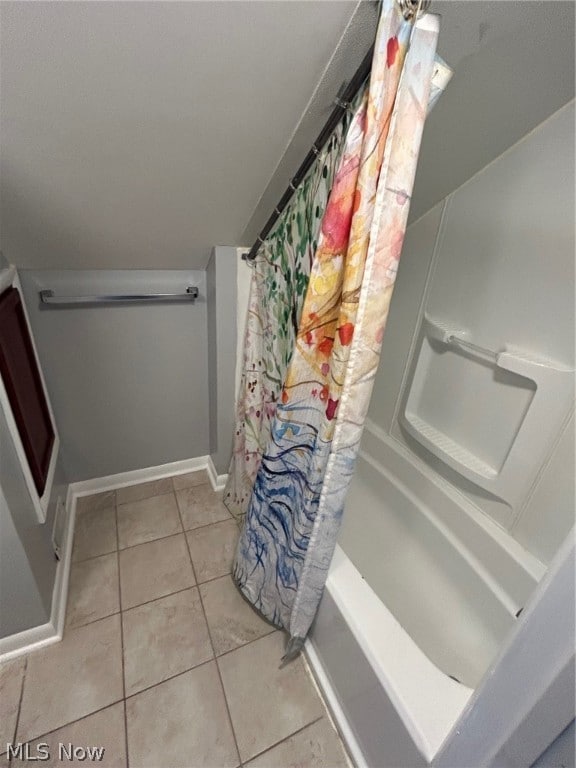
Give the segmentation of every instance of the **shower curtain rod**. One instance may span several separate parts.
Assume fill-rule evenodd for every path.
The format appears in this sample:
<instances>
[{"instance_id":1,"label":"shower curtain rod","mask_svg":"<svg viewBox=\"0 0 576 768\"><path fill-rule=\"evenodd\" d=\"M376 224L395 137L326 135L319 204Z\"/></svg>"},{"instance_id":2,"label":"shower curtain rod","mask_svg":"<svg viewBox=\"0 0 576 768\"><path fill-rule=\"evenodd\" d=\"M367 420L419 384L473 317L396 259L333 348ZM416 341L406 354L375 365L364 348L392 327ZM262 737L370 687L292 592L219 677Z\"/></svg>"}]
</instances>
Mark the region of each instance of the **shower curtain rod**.
<instances>
[{"instance_id":1,"label":"shower curtain rod","mask_svg":"<svg viewBox=\"0 0 576 768\"><path fill-rule=\"evenodd\" d=\"M290 200L293 194L304 179L308 171L314 163L317 156L330 137L362 86L370 74L374 47L372 45L359 67L345 88L334 100L335 107L312 147L289 184L277 205L250 250L242 254L242 260L253 261L260 247ZM411 20L417 15L422 15L428 11L431 0L397 0L405 19Z\"/></svg>"},{"instance_id":2,"label":"shower curtain rod","mask_svg":"<svg viewBox=\"0 0 576 768\"><path fill-rule=\"evenodd\" d=\"M348 108L370 73L373 53L372 45L359 67L346 87L334 101L336 105L309 152L295 174L281 198L249 252L242 254L242 260L253 261L260 246L276 222L297 188L303 180L315 161L317 156L330 137Z\"/></svg>"}]
</instances>

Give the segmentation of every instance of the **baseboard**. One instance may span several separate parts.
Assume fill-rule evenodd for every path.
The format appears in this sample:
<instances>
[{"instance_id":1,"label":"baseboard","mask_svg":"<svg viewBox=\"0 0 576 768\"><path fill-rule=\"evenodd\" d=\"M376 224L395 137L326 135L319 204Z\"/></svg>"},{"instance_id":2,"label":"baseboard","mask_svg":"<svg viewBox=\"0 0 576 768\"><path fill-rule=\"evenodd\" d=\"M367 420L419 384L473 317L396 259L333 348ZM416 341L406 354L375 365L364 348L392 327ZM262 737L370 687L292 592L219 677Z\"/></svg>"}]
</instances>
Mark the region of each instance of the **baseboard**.
<instances>
[{"instance_id":1,"label":"baseboard","mask_svg":"<svg viewBox=\"0 0 576 768\"><path fill-rule=\"evenodd\" d=\"M210 481L214 489L218 490L215 484L218 477L215 472L210 456L202 456L188 459L151 467L129 471L107 476L72 483L71 487L76 498L97 493L126 487L137 484L161 479L172 476L205 469L208 473ZM212 466L212 476L210 466Z\"/></svg>"},{"instance_id":2,"label":"baseboard","mask_svg":"<svg viewBox=\"0 0 576 768\"><path fill-rule=\"evenodd\" d=\"M62 547L62 556L57 567L53 593L50 621L37 627L0 639L0 663L59 641L63 638L71 560L77 498L97 493L204 469L214 490L219 491L225 487L228 475L218 475L210 456L202 456L194 458L142 469L71 483L68 487L66 502L66 516L65 535Z\"/></svg>"},{"instance_id":3,"label":"baseboard","mask_svg":"<svg viewBox=\"0 0 576 768\"><path fill-rule=\"evenodd\" d=\"M213 462L211 456L206 457L208 460L206 468L213 488L216 492L224 489L226 485L228 478L228 474L217 474L217 472Z\"/></svg>"},{"instance_id":4,"label":"baseboard","mask_svg":"<svg viewBox=\"0 0 576 768\"><path fill-rule=\"evenodd\" d=\"M321 692L326 704L356 768L368 768L368 764L350 725L318 654L311 640L307 639L305 643L304 653L311 673Z\"/></svg>"},{"instance_id":5,"label":"baseboard","mask_svg":"<svg viewBox=\"0 0 576 768\"><path fill-rule=\"evenodd\" d=\"M53 591L50 621L42 625L17 633L6 638L0 639L0 663L37 650L60 641L63 637L66 609L74 530L76 501L69 485L66 502L66 516L65 533L61 551L62 555L57 567Z\"/></svg>"}]
</instances>

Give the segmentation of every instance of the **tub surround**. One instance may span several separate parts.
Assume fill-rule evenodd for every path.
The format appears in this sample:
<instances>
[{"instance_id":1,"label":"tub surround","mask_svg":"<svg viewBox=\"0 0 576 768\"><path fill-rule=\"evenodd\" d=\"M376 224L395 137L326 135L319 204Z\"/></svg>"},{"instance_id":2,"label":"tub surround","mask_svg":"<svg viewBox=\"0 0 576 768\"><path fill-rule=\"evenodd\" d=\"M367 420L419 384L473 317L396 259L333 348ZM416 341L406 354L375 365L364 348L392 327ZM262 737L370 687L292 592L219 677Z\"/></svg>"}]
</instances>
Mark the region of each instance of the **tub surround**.
<instances>
[{"instance_id":1,"label":"tub surround","mask_svg":"<svg viewBox=\"0 0 576 768\"><path fill-rule=\"evenodd\" d=\"M534 654L539 635L534 616L547 599L574 524L573 284L574 222L573 156L574 102L568 104L408 228L360 455L348 496L336 555L309 643L310 659L327 691L359 765L400 768L434 764L459 767L482 753L481 765L530 765L570 721L569 700L560 718L531 717L555 691L570 685L568 646L558 646L571 638L563 615L554 620L560 636L547 632L552 658L564 659L559 667L540 670L534 660L521 669L515 659ZM524 725L503 715L495 691L526 718ZM520 377L512 360L529 362ZM564 582L561 590L573 606L573 594ZM542 406L548 415L535 430ZM542 262L541 253L550 251L554 257Z\"/></svg>"},{"instance_id":2,"label":"tub surround","mask_svg":"<svg viewBox=\"0 0 576 768\"><path fill-rule=\"evenodd\" d=\"M343 692L340 704L356 737L367 765L387 765L413 768L431 761L460 715L473 692L472 688L454 681L431 661L392 614L343 551L337 547L328 579L326 593L310 639L310 651L316 665L321 666L334 689ZM377 722L379 727L376 733L374 726Z\"/></svg>"}]
</instances>

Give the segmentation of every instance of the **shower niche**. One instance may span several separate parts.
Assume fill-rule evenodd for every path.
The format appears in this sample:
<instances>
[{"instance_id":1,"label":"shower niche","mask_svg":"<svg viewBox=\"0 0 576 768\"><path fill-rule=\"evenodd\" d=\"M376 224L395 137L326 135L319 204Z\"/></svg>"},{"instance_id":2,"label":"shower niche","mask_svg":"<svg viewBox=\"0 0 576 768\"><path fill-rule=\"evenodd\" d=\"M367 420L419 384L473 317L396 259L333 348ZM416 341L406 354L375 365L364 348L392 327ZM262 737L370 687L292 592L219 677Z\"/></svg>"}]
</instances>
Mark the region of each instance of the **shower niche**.
<instances>
[{"instance_id":1,"label":"shower niche","mask_svg":"<svg viewBox=\"0 0 576 768\"><path fill-rule=\"evenodd\" d=\"M520 503L543 459L542 451L553 441L564 418L572 391L573 372L561 363L541 358L505 342L490 349L477 343L474 334L461 326L442 321L425 314L422 321L411 373L399 419L402 428L431 454L471 483L514 508Z\"/></svg>"},{"instance_id":2,"label":"shower niche","mask_svg":"<svg viewBox=\"0 0 576 768\"><path fill-rule=\"evenodd\" d=\"M556 484L546 479L544 496L536 494L544 479L554 471L565 485L567 472L556 467L570 460L556 455L557 445L569 453L566 434L574 412L575 324L573 294L574 276L574 217L569 160L557 151L573 133L574 105L569 104L548 120L544 126L463 185L408 230L381 358L390 364L379 373L381 401L371 405L371 419L385 427L401 454L455 491L473 514L477 509L540 556L550 557L553 540L560 540L570 517L567 503L550 499Z\"/></svg>"}]
</instances>

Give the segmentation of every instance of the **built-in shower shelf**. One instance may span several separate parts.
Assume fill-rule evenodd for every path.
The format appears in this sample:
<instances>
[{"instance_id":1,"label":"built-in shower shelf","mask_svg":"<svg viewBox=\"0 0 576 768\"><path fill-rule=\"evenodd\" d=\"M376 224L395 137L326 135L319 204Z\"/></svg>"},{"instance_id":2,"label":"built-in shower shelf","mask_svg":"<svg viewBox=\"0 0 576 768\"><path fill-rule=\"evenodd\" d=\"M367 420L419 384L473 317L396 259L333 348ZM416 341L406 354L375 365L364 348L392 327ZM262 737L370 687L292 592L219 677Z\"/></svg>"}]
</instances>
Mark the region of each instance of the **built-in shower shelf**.
<instances>
[{"instance_id":1,"label":"built-in shower shelf","mask_svg":"<svg viewBox=\"0 0 576 768\"><path fill-rule=\"evenodd\" d=\"M414 414L406 413L404 421L404 425L407 431L420 443L450 466L458 471L467 470L470 474L480 478L494 479L498 473L497 469L483 461L477 456L443 433Z\"/></svg>"},{"instance_id":2,"label":"built-in shower shelf","mask_svg":"<svg viewBox=\"0 0 576 768\"><path fill-rule=\"evenodd\" d=\"M574 371L559 362L545 359L532 352L503 343L489 347L480 343L470 331L424 315L412 376L400 421L406 432L446 465L471 482L512 505L520 501L539 466L539 460L535 446L549 446L570 407L574 385Z\"/></svg>"}]
</instances>

